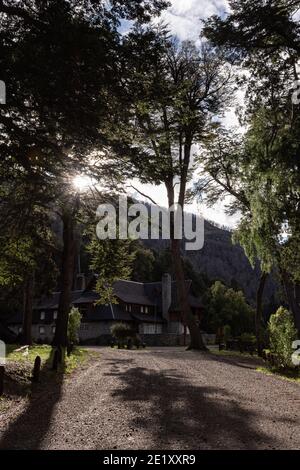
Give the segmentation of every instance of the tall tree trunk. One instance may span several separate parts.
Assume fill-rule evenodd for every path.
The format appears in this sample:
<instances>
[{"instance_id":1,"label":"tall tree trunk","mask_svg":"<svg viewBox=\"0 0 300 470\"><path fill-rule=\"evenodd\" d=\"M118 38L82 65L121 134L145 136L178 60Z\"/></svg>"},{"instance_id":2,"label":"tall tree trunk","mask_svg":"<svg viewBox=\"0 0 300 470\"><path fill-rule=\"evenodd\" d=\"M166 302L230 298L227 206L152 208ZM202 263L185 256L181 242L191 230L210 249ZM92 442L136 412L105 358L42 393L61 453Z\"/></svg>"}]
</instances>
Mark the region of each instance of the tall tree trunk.
<instances>
[{"instance_id":1,"label":"tall tree trunk","mask_svg":"<svg viewBox=\"0 0 300 470\"><path fill-rule=\"evenodd\" d=\"M23 317L23 323L22 328L21 343L24 345L32 345L32 328L33 308L34 286L34 274L32 271L27 277L25 281L24 290L24 294Z\"/></svg>"},{"instance_id":2,"label":"tall tree trunk","mask_svg":"<svg viewBox=\"0 0 300 470\"><path fill-rule=\"evenodd\" d=\"M298 332L300 338L300 287L299 283L294 283L291 279L289 275L285 270L281 269L280 271L282 283L285 291L286 299L289 305L290 310L293 315L294 321L295 326Z\"/></svg>"},{"instance_id":3,"label":"tall tree trunk","mask_svg":"<svg viewBox=\"0 0 300 470\"><path fill-rule=\"evenodd\" d=\"M75 245L76 247L74 228L74 217L71 211L65 210L62 216L63 226L63 245L62 268L62 287L59 302L55 333L53 343L55 346L67 347L67 336L68 320L71 302L71 295L73 283L75 256Z\"/></svg>"},{"instance_id":4,"label":"tall tree trunk","mask_svg":"<svg viewBox=\"0 0 300 470\"><path fill-rule=\"evenodd\" d=\"M260 279L259 285L257 290L256 301L256 309L255 324L256 336L257 346L258 356L262 356L263 347L262 330L262 306L263 294L267 277L268 277L268 273L266 272L262 272Z\"/></svg>"},{"instance_id":5,"label":"tall tree trunk","mask_svg":"<svg viewBox=\"0 0 300 470\"><path fill-rule=\"evenodd\" d=\"M180 240L171 239L171 248L175 273L177 288L179 304L182 312L185 324L187 325L190 333L190 344L187 349L206 350L207 349L203 341L200 329L197 324L194 316L191 310L188 298L188 292L186 286L183 265L181 257L180 248Z\"/></svg>"},{"instance_id":6,"label":"tall tree trunk","mask_svg":"<svg viewBox=\"0 0 300 470\"><path fill-rule=\"evenodd\" d=\"M203 341L201 333L190 307L188 297L188 292L186 287L183 263L181 258L180 241L181 240L175 239L174 220L173 214L170 214L170 226L171 249L175 274L178 297L180 307L183 315L184 321L189 330L190 336L190 344L187 349L194 349L203 351L207 349ZM168 199L169 207L172 207L174 203L174 193L173 180L166 185L168 194Z\"/></svg>"}]
</instances>

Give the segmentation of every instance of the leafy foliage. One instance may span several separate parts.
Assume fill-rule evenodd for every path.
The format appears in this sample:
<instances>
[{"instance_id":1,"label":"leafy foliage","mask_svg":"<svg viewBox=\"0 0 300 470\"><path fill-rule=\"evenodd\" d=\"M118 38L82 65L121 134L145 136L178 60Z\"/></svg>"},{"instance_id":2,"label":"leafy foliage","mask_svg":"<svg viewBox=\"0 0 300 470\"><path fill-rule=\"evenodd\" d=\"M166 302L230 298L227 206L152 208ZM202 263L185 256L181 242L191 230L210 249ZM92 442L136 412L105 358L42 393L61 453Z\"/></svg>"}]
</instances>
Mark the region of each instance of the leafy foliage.
<instances>
[{"instance_id":1,"label":"leafy foliage","mask_svg":"<svg viewBox=\"0 0 300 470\"><path fill-rule=\"evenodd\" d=\"M275 314L271 316L268 327L270 340L270 345L271 351L275 353L279 359L281 366L289 368L293 366L291 358L294 351L292 347L292 343L297 337L297 332L294 326L293 322L293 318L289 311L282 307L280 307Z\"/></svg>"},{"instance_id":2,"label":"leafy foliage","mask_svg":"<svg viewBox=\"0 0 300 470\"><path fill-rule=\"evenodd\" d=\"M90 268L97 274L96 291L99 294L100 298L98 302L102 304L112 303L116 303L116 299L114 298L112 284L119 279L130 279L135 254L130 252L130 240L119 240L121 239L112 240L108 239L104 240L100 240L95 236L93 236L87 248L87 249L91 256Z\"/></svg>"},{"instance_id":3,"label":"leafy foliage","mask_svg":"<svg viewBox=\"0 0 300 470\"><path fill-rule=\"evenodd\" d=\"M237 138L219 128L208 143L204 158L204 171L208 177L205 184L200 184L200 190L205 188L208 199L214 202L219 195L230 194L234 199L229 208L229 212L242 211L242 220L234 236L235 241L241 243L252 264L259 258L263 271L268 272L275 268L279 272L296 326L300 331L299 288L299 274L296 259L299 248L299 209L300 205L299 164L299 136L300 108L293 104L292 96L300 47L300 29L294 15L299 6L297 1L247 1L235 0L230 2L232 10L226 18L212 17L206 23L204 33L214 44L227 52L227 56L241 64L246 73L236 79L245 91L245 105L239 119L246 129L246 133Z\"/></svg>"},{"instance_id":4,"label":"leafy foliage","mask_svg":"<svg viewBox=\"0 0 300 470\"><path fill-rule=\"evenodd\" d=\"M218 327L222 327L226 325L230 328L230 334L233 336L238 336L243 333L253 331L254 327L254 311L246 302L243 293L240 291L236 291L223 285L220 281L216 281L211 287L208 299L208 326L212 331L216 331Z\"/></svg>"},{"instance_id":5,"label":"leafy foliage","mask_svg":"<svg viewBox=\"0 0 300 470\"><path fill-rule=\"evenodd\" d=\"M78 334L81 322L81 317L82 317L78 308L72 307L72 308L69 314L68 325L68 339L69 343L77 344L79 343L79 339Z\"/></svg>"},{"instance_id":6,"label":"leafy foliage","mask_svg":"<svg viewBox=\"0 0 300 470\"><path fill-rule=\"evenodd\" d=\"M118 341L122 342L126 340L128 338L132 338L136 336L136 334L129 325L119 322L121 323L115 323L111 328L111 333L114 338Z\"/></svg>"}]
</instances>

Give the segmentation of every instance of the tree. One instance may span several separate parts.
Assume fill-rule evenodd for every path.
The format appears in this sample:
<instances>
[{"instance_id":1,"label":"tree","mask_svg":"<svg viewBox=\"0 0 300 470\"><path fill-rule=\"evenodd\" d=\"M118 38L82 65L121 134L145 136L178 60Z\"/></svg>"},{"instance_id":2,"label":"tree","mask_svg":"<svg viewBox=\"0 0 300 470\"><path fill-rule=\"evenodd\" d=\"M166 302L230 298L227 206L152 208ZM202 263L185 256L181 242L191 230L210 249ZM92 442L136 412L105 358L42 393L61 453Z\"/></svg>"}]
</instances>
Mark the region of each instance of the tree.
<instances>
[{"instance_id":1,"label":"tree","mask_svg":"<svg viewBox=\"0 0 300 470\"><path fill-rule=\"evenodd\" d=\"M144 247L140 241L134 241L130 247L130 251L134 257L132 269L131 280L139 282L150 282L154 280L153 278L155 262L155 257L152 251L148 248Z\"/></svg>"},{"instance_id":2,"label":"tree","mask_svg":"<svg viewBox=\"0 0 300 470\"><path fill-rule=\"evenodd\" d=\"M69 314L68 329L68 340L69 344L78 344L79 340L78 334L81 322L81 316L80 312L78 308L72 307L72 308Z\"/></svg>"},{"instance_id":3,"label":"tree","mask_svg":"<svg viewBox=\"0 0 300 470\"><path fill-rule=\"evenodd\" d=\"M104 240L99 240L94 234L87 248L91 258L90 268L97 274L97 280L95 290L100 296L99 303L103 304L116 302L113 292L113 284L116 280L123 279L130 279L135 254L130 252L130 241L117 239L113 240L108 239Z\"/></svg>"},{"instance_id":4,"label":"tree","mask_svg":"<svg viewBox=\"0 0 300 470\"><path fill-rule=\"evenodd\" d=\"M111 177L113 165L108 162L108 147L114 143L113 132L118 106L118 96L120 92L119 73L120 36L118 27L122 19L146 22L168 4L162 0L147 0L142 4L137 0L131 1L113 0L108 6L101 1L67 1L63 0L47 1L8 0L0 2L0 29L1 39L0 54L2 78L7 84L7 105L0 108L0 144L1 154L0 177L1 189L5 194L4 204L11 214L11 221L15 213L19 219L21 206L24 214L30 212L31 203L50 208L58 202L62 189L76 172L92 173L94 177ZM55 343L65 345L67 339L67 325L73 264L74 238L71 206L64 206L65 196L62 205L62 219L65 225L64 232L65 243L62 268L63 286L59 307ZM32 185L31 198L25 197L12 206L10 197L21 181Z\"/></svg>"},{"instance_id":5,"label":"tree","mask_svg":"<svg viewBox=\"0 0 300 470\"><path fill-rule=\"evenodd\" d=\"M187 185L191 175L191 161L193 144L200 143L205 134L212 115L221 111L228 100L228 84L231 77L229 69L224 66L223 57L207 45L199 49L191 41L180 44L168 37L168 33L163 29L155 30L138 28L129 34L125 42L128 51L125 60L127 72L124 88L128 95L128 108L132 115L132 128L129 134L133 137L129 146L132 150L130 160L138 170L140 179L155 184L163 183L167 191L169 209L177 203L183 210L186 200ZM175 274L181 308L191 336L190 348L205 349L200 333L189 306L185 283L181 252L180 241L175 236L174 217L171 216L171 247ZM178 193L174 190L178 184ZM142 150L137 153L137 147Z\"/></svg>"},{"instance_id":6,"label":"tree","mask_svg":"<svg viewBox=\"0 0 300 470\"><path fill-rule=\"evenodd\" d=\"M259 50L262 54L267 55L273 52L291 50L299 55L300 53L300 46L299 35L300 31L299 24L294 16L299 10L299 0L229 0L230 12L225 19L217 16L210 17L205 23L203 34L216 44L223 47L227 47L231 53L235 53L240 57Z\"/></svg>"},{"instance_id":7,"label":"tree","mask_svg":"<svg viewBox=\"0 0 300 470\"><path fill-rule=\"evenodd\" d=\"M270 345L271 351L275 353L278 357L281 367L292 367L292 355L294 351L292 346L294 341L297 339L297 331L294 326L292 316L289 311L281 307L280 307L275 314L271 315L268 327L270 339Z\"/></svg>"},{"instance_id":8,"label":"tree","mask_svg":"<svg viewBox=\"0 0 300 470\"><path fill-rule=\"evenodd\" d=\"M26 229L21 236L19 232L7 231L2 231L0 239L1 244L0 259L0 285L13 290L23 290L23 317L22 340L23 344L32 344L31 332L32 316L34 296L48 293L54 285L56 279L57 271L54 259L54 255L55 249L53 237L49 228L44 225L37 225L42 220L38 213L31 214L31 226L27 224Z\"/></svg>"},{"instance_id":9,"label":"tree","mask_svg":"<svg viewBox=\"0 0 300 470\"><path fill-rule=\"evenodd\" d=\"M217 281L211 286L210 291L208 313L210 326L215 332L219 327L223 327L226 325L230 325L230 330L233 336L238 336L244 333L249 333L253 331L254 327L254 311L246 302L244 295L241 291L236 291L223 285L220 281Z\"/></svg>"},{"instance_id":10,"label":"tree","mask_svg":"<svg viewBox=\"0 0 300 470\"><path fill-rule=\"evenodd\" d=\"M244 137L240 137L238 142L230 138L225 150L220 146L215 156L208 150L213 163L207 165L209 174L218 185L221 193L225 191L234 196L236 207L242 208L243 217L235 237L243 246L251 262L257 257L261 262L263 271L268 272L274 266L279 272L298 331L300 326L299 300L300 296L299 287L293 280L293 272L289 272L286 256L292 261L290 246L297 252L299 227L299 172L298 168L299 150L299 110L292 102L293 85L296 77L295 65L299 57L299 25L293 16L298 7L298 2L280 1L270 1L261 2L231 1L232 11L225 19L214 17L207 20L204 33L216 45L226 48L228 55L235 58L249 73L240 81L246 88L246 105L241 120L248 130ZM263 275L257 297L259 302L265 277ZM224 138L222 132L217 140ZM230 208L235 210L234 203ZM235 176L234 169L238 170Z\"/></svg>"},{"instance_id":11,"label":"tree","mask_svg":"<svg viewBox=\"0 0 300 470\"><path fill-rule=\"evenodd\" d=\"M257 181L250 169L248 163L248 155L245 149L244 140L242 135L215 124L203 147L203 151L196 160L202 168L202 178L195 184L194 193L205 200L208 205L213 205L225 196L231 197L226 209L229 214L242 213L242 220L233 234L233 241L241 245L254 268L259 258L262 271L257 289L255 322L256 326L256 336L258 352L260 356L263 350L262 327L263 293L268 274L273 266L273 257L272 250L265 242L259 243L260 238L257 233L262 230L256 226L253 220L253 205L254 201L253 196L257 189Z\"/></svg>"}]
</instances>

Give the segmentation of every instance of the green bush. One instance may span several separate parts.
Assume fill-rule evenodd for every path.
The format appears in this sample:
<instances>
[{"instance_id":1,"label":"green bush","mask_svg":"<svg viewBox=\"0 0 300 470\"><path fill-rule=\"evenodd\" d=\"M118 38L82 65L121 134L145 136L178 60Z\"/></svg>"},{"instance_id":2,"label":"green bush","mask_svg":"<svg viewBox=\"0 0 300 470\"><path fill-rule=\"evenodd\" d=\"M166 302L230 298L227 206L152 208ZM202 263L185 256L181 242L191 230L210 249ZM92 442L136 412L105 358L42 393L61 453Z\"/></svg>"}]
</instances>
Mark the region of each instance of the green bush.
<instances>
[{"instance_id":1,"label":"green bush","mask_svg":"<svg viewBox=\"0 0 300 470\"><path fill-rule=\"evenodd\" d=\"M232 338L231 329L230 325L225 325L223 330L224 334L224 338L225 342L231 339Z\"/></svg>"},{"instance_id":2,"label":"green bush","mask_svg":"<svg viewBox=\"0 0 300 470\"><path fill-rule=\"evenodd\" d=\"M246 343L256 343L256 338L253 334L249 333L243 333L239 338L241 342Z\"/></svg>"},{"instance_id":3,"label":"green bush","mask_svg":"<svg viewBox=\"0 0 300 470\"><path fill-rule=\"evenodd\" d=\"M244 332L254 332L255 318L255 314L253 308L248 304L242 291L237 291L224 285L220 281L216 281L210 288L207 302L208 306L207 311L208 323L209 327L212 331L216 331L226 325L230 327L230 333L232 337L236 337L240 335ZM225 329L224 331L224 340L225 338Z\"/></svg>"},{"instance_id":4,"label":"green bush","mask_svg":"<svg viewBox=\"0 0 300 470\"><path fill-rule=\"evenodd\" d=\"M78 309L79 308L72 307L72 308L69 314L68 327L68 339L69 343L77 344L79 343L79 339L78 332L80 327L81 321L81 315Z\"/></svg>"},{"instance_id":5,"label":"green bush","mask_svg":"<svg viewBox=\"0 0 300 470\"><path fill-rule=\"evenodd\" d=\"M281 307L280 307L275 314L271 315L268 327L270 343L270 349L272 353L276 354L278 361L278 366L282 368L293 368L292 357L294 351L292 347L293 341L297 339L297 331L294 326L293 318L289 311Z\"/></svg>"},{"instance_id":6,"label":"green bush","mask_svg":"<svg viewBox=\"0 0 300 470\"><path fill-rule=\"evenodd\" d=\"M136 334L134 330L128 325L124 323L115 323L111 328L111 333L114 338L119 342L124 342L126 339L131 338L135 338Z\"/></svg>"}]
</instances>

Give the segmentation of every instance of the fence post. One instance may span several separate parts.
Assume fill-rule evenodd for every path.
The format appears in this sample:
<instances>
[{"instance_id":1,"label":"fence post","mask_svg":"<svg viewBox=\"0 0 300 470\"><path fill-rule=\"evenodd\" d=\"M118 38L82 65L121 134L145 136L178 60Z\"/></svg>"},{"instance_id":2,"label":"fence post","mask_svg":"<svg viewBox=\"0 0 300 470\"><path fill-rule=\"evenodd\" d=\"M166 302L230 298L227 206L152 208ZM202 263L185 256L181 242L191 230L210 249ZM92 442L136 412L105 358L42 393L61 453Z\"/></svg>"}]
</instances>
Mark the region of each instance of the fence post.
<instances>
[{"instance_id":1,"label":"fence post","mask_svg":"<svg viewBox=\"0 0 300 470\"><path fill-rule=\"evenodd\" d=\"M2 396L4 392L4 382L5 368L4 366L0 366L0 396Z\"/></svg>"},{"instance_id":2,"label":"fence post","mask_svg":"<svg viewBox=\"0 0 300 470\"><path fill-rule=\"evenodd\" d=\"M39 382L40 375L41 363L41 357L39 356L37 356L34 363L33 373L32 380L34 382Z\"/></svg>"},{"instance_id":3,"label":"fence post","mask_svg":"<svg viewBox=\"0 0 300 470\"><path fill-rule=\"evenodd\" d=\"M53 358L53 362L52 369L56 371L58 370L59 358L59 353L58 349L55 349Z\"/></svg>"}]
</instances>

